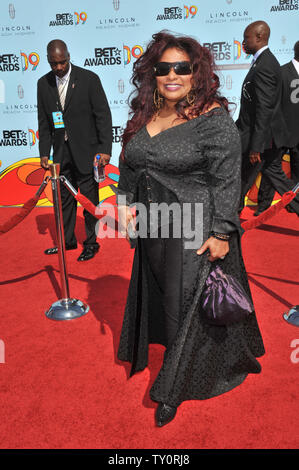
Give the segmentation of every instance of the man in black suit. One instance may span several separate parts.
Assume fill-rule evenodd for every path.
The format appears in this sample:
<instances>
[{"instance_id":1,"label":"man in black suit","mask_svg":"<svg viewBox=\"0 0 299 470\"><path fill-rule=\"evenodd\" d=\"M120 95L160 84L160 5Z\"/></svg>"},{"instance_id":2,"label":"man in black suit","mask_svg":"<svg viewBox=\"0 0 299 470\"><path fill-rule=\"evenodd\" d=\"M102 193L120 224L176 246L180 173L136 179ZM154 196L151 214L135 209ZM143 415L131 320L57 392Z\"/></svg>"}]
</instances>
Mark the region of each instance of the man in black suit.
<instances>
[{"instance_id":1,"label":"man in black suit","mask_svg":"<svg viewBox=\"0 0 299 470\"><path fill-rule=\"evenodd\" d=\"M281 167L281 148L286 146L288 139L287 130L281 107L282 81L280 66L277 60L268 48L268 43L270 32L268 24L263 21L257 21L247 26L244 32L243 46L246 53L253 55L253 62L242 86L241 105L239 117L236 123L239 129L242 143L243 162L242 167L242 184L240 212L243 208L245 195L251 187L260 171L268 180L272 187L282 195L294 187L295 183L287 178ZM299 215L299 200L298 196L290 203L291 209ZM258 208L257 216L269 206Z\"/></svg>"},{"instance_id":2,"label":"man in black suit","mask_svg":"<svg viewBox=\"0 0 299 470\"><path fill-rule=\"evenodd\" d=\"M39 136L39 149L42 168L49 169L48 163L51 147L53 147L53 157L54 163L60 163L60 174L65 176L75 188L80 190L95 206L99 203L98 186L94 179L93 172L93 166L97 154L101 154L100 164L106 165L110 159L112 144L112 127L111 114L107 100L99 78L95 73L76 66L70 63L70 56L66 44L60 40L52 40L47 47L47 58L52 70L39 79L37 89ZM77 249L77 243L74 231L76 222L77 202L65 187L61 184L61 194L66 250ZM84 210L86 237L83 250L77 261L85 261L94 257L100 248L96 240L95 226L97 219L88 212ZM57 253L58 249L54 247L46 250L45 254L52 254Z\"/></svg>"},{"instance_id":3,"label":"man in black suit","mask_svg":"<svg viewBox=\"0 0 299 470\"><path fill-rule=\"evenodd\" d=\"M299 180L299 41L297 41L294 46L294 58L289 62L281 67L282 79L282 110L288 131L288 146L281 149L280 156L280 160L288 150L290 155L291 177L293 181L298 182ZM275 190L267 178L263 177L261 181L259 192L259 200L264 207L268 207L271 203L274 196ZM293 211L288 206L288 210Z\"/></svg>"}]
</instances>

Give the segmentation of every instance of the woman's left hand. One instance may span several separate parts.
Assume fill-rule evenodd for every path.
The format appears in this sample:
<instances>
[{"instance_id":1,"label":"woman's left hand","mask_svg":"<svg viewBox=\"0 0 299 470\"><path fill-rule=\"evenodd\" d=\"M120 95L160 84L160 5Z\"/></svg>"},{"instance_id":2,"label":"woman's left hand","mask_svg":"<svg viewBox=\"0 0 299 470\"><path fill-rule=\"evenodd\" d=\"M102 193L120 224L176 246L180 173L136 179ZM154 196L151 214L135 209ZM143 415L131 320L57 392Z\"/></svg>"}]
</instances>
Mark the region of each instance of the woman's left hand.
<instances>
[{"instance_id":1,"label":"woman's left hand","mask_svg":"<svg viewBox=\"0 0 299 470\"><path fill-rule=\"evenodd\" d=\"M227 241L219 240L212 236L207 240L206 241L197 252L198 255L201 255L208 250L209 250L209 255L208 259L212 262L218 259L222 259L226 256L229 251L229 242Z\"/></svg>"}]
</instances>

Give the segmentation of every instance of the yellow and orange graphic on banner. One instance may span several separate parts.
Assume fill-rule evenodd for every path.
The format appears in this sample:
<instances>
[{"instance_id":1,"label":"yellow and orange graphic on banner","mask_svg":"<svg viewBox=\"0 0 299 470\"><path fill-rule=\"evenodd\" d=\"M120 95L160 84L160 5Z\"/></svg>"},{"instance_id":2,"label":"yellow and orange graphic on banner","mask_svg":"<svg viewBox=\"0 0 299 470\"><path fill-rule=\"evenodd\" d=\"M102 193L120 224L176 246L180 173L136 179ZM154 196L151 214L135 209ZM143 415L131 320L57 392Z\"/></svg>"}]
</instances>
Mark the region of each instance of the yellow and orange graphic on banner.
<instances>
[{"instance_id":1,"label":"yellow and orange graphic on banner","mask_svg":"<svg viewBox=\"0 0 299 470\"><path fill-rule=\"evenodd\" d=\"M26 158L12 164L0 173L0 207L21 206L36 193L46 176L50 176L50 172L45 170L41 167L39 158ZM110 185L118 186L119 171L116 166L110 164L105 167L106 178L99 186L99 199L101 204L104 201L111 203L115 203L115 194L110 187ZM38 202L37 206L43 207L52 206L53 201L51 185L48 184L42 194Z\"/></svg>"},{"instance_id":2,"label":"yellow and orange graphic on banner","mask_svg":"<svg viewBox=\"0 0 299 470\"><path fill-rule=\"evenodd\" d=\"M46 176L50 176L50 172L40 167L40 158L27 158L14 163L0 173L0 207L17 206L23 205L27 200L33 196ZM99 186L99 199L101 204L104 201L111 203L115 203L115 195L109 185L118 186L119 172L116 166L110 164L106 166L106 178ZM247 206L253 206L257 205L257 199L261 178L261 174L259 174L255 183L247 194L245 202ZM50 185L47 185L38 202L37 206L52 206L52 191ZM282 167L287 176L290 176L289 154L285 154L282 161ZM273 203L279 202L281 196L275 192Z\"/></svg>"}]
</instances>

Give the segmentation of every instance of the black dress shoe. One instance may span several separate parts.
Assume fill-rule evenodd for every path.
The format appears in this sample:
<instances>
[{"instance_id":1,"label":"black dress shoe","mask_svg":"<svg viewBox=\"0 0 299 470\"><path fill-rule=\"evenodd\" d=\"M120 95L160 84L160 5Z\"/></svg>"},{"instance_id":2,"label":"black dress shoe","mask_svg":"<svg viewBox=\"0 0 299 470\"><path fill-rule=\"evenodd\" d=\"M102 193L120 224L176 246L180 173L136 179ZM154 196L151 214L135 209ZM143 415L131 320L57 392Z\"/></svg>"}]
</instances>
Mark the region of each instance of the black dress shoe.
<instances>
[{"instance_id":1,"label":"black dress shoe","mask_svg":"<svg viewBox=\"0 0 299 470\"><path fill-rule=\"evenodd\" d=\"M86 260L92 259L99 250L99 246L86 246L80 255L77 260L80 261L88 261Z\"/></svg>"},{"instance_id":2,"label":"black dress shoe","mask_svg":"<svg viewBox=\"0 0 299 470\"><path fill-rule=\"evenodd\" d=\"M58 247L53 247L48 249L47 249L43 252L47 255L57 254L58 252ZM65 250L73 250L77 249L77 245L74 245L70 246L66 246Z\"/></svg>"},{"instance_id":3,"label":"black dress shoe","mask_svg":"<svg viewBox=\"0 0 299 470\"><path fill-rule=\"evenodd\" d=\"M159 403L158 407L157 408L155 416L156 420L157 427L161 427L167 424L174 419L175 416L177 411L177 408L166 404L164 403Z\"/></svg>"}]
</instances>

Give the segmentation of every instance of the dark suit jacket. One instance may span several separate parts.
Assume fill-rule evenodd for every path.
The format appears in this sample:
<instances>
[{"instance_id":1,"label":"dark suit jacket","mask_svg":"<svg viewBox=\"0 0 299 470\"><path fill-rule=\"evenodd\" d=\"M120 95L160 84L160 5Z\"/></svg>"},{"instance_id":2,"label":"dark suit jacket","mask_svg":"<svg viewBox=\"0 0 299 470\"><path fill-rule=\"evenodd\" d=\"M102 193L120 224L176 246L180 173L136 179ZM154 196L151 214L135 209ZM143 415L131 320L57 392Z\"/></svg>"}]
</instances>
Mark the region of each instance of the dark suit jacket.
<instances>
[{"instance_id":1,"label":"dark suit jacket","mask_svg":"<svg viewBox=\"0 0 299 470\"><path fill-rule=\"evenodd\" d=\"M299 88L299 76L295 67L291 60L290 62L282 66L281 68L283 84L282 99L282 109L289 133L289 138L288 147L291 148L296 146L299 142L299 93L294 91ZM295 88L290 86L294 79L298 81L295 84ZM297 103L291 101L292 92L296 99Z\"/></svg>"},{"instance_id":2,"label":"dark suit jacket","mask_svg":"<svg viewBox=\"0 0 299 470\"><path fill-rule=\"evenodd\" d=\"M266 49L260 55L250 69L242 85L241 104L239 117L236 123L239 129L242 143L242 152L246 153L250 151L258 152L262 152L266 149L271 147L272 138L277 148L286 145L287 131L281 108L282 80L280 64L270 50Z\"/></svg>"},{"instance_id":3,"label":"dark suit jacket","mask_svg":"<svg viewBox=\"0 0 299 470\"><path fill-rule=\"evenodd\" d=\"M72 64L71 72L65 102L64 112L63 113L65 128L55 129L53 122L52 112L62 111L59 98L55 75L51 71L39 79L37 88L39 139L39 148L40 156L49 156L53 145L54 163L61 163L65 131L66 130L71 151L76 165L81 174L88 174L92 169L94 156L97 152L111 154L112 142L112 125L110 109L99 78L95 73L76 66Z\"/></svg>"}]
</instances>

